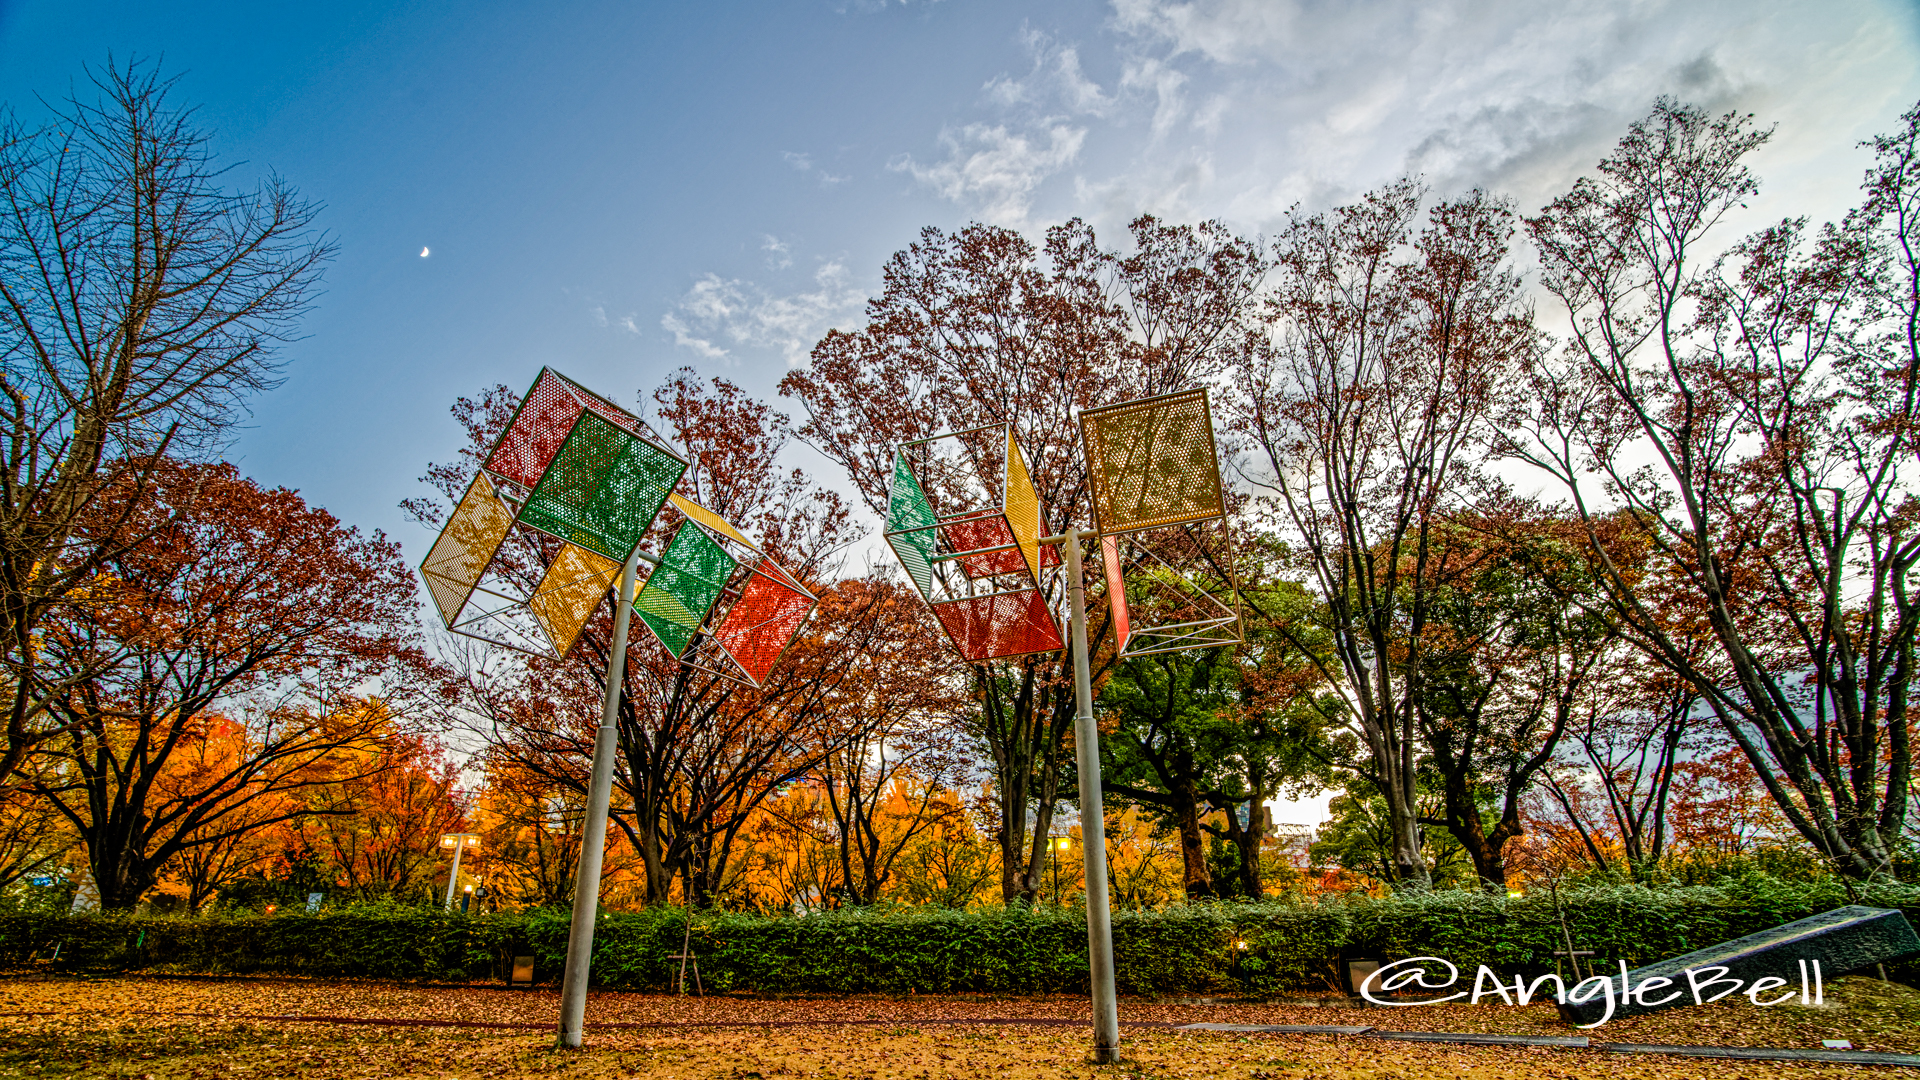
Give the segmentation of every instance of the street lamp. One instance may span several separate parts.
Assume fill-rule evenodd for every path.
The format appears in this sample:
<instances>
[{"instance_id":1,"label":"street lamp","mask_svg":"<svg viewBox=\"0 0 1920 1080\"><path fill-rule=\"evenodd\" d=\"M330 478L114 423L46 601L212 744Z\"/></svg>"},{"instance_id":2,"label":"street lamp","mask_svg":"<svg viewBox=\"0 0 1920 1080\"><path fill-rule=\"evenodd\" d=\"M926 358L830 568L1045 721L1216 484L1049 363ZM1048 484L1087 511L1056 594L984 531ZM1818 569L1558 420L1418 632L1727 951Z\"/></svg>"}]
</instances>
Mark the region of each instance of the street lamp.
<instances>
[{"instance_id":1,"label":"street lamp","mask_svg":"<svg viewBox=\"0 0 1920 1080\"><path fill-rule=\"evenodd\" d=\"M1060 906L1058 863L1059 854L1070 849L1071 839L1067 836L1058 836L1050 839L1049 847L1052 858L1053 896L1056 907Z\"/></svg>"},{"instance_id":2,"label":"street lamp","mask_svg":"<svg viewBox=\"0 0 1920 1080\"><path fill-rule=\"evenodd\" d=\"M479 847L480 839L479 834L469 833L450 833L441 835L440 846L452 851L452 862L444 907L450 910L453 906L462 855L465 850Z\"/></svg>"}]
</instances>

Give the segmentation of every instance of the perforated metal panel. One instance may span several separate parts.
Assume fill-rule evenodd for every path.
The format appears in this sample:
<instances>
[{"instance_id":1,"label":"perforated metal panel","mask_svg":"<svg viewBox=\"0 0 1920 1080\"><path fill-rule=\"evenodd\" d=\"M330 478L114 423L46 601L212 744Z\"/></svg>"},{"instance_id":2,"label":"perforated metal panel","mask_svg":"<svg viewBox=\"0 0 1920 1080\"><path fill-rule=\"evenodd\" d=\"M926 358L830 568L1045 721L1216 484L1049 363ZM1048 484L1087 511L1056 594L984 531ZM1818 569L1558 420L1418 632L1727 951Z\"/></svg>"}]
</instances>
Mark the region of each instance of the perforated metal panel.
<instances>
[{"instance_id":1,"label":"perforated metal panel","mask_svg":"<svg viewBox=\"0 0 1920 1080\"><path fill-rule=\"evenodd\" d=\"M583 411L589 409L634 435L652 435L649 429L633 415L549 368L543 368L517 409L511 422L489 453L482 469L528 490L536 484Z\"/></svg>"},{"instance_id":2,"label":"perforated metal panel","mask_svg":"<svg viewBox=\"0 0 1920 1080\"><path fill-rule=\"evenodd\" d=\"M817 603L814 597L801 589L772 560L763 558L746 580L740 594L728 610L715 633L717 643L756 687L764 682Z\"/></svg>"},{"instance_id":3,"label":"perforated metal panel","mask_svg":"<svg viewBox=\"0 0 1920 1080\"><path fill-rule=\"evenodd\" d=\"M1060 650L1063 646L1059 631L1038 589L963 598L932 604L932 611L951 641L966 660L978 661Z\"/></svg>"},{"instance_id":4,"label":"perforated metal panel","mask_svg":"<svg viewBox=\"0 0 1920 1080\"><path fill-rule=\"evenodd\" d=\"M520 509L519 522L622 563L644 535L687 466L684 461L623 430L592 411L583 412Z\"/></svg>"},{"instance_id":5,"label":"perforated metal panel","mask_svg":"<svg viewBox=\"0 0 1920 1080\"><path fill-rule=\"evenodd\" d=\"M497 495L486 476L477 474L448 520L421 567L422 577L445 625L452 627L512 526L513 514Z\"/></svg>"},{"instance_id":6,"label":"perforated metal panel","mask_svg":"<svg viewBox=\"0 0 1920 1080\"><path fill-rule=\"evenodd\" d=\"M577 545L566 544L554 559L529 601L529 606L552 644L555 655L563 657L571 650L585 624L613 586L622 565Z\"/></svg>"},{"instance_id":7,"label":"perforated metal panel","mask_svg":"<svg viewBox=\"0 0 1920 1080\"><path fill-rule=\"evenodd\" d=\"M711 532L724 536L743 546L757 551L758 547L736 528L712 511L678 494L669 494L668 502L687 517Z\"/></svg>"},{"instance_id":8,"label":"perforated metal panel","mask_svg":"<svg viewBox=\"0 0 1920 1080\"><path fill-rule=\"evenodd\" d=\"M1013 432L1013 426L1009 424L1006 442L1006 473L1003 501L1003 510L1012 538L1030 573L1037 584L1043 563L1043 553L1038 541L1042 531L1041 515L1036 491ZM1044 552L1058 559L1058 553L1050 545Z\"/></svg>"},{"instance_id":9,"label":"perforated metal panel","mask_svg":"<svg viewBox=\"0 0 1920 1080\"><path fill-rule=\"evenodd\" d=\"M1207 648L1241 641L1239 602L1230 553L1232 545L1224 520L1218 523L1193 523L1102 538L1102 563L1121 657Z\"/></svg>"},{"instance_id":10,"label":"perforated metal panel","mask_svg":"<svg viewBox=\"0 0 1920 1080\"><path fill-rule=\"evenodd\" d=\"M911 470L905 452L901 450L896 456L885 529L885 538L923 598L931 598L934 587L931 565L939 542L934 530L937 524L932 508Z\"/></svg>"},{"instance_id":11,"label":"perforated metal panel","mask_svg":"<svg viewBox=\"0 0 1920 1080\"><path fill-rule=\"evenodd\" d=\"M1102 563L1115 635L1117 650L1124 656L1129 640L1130 632L1130 611L1128 606L1124 581L1124 569L1119 556L1117 536L1106 536L1101 539Z\"/></svg>"},{"instance_id":12,"label":"perforated metal panel","mask_svg":"<svg viewBox=\"0 0 1920 1080\"><path fill-rule=\"evenodd\" d=\"M1058 551L1038 544L1043 519L1032 482L1008 424L936 436L903 446L896 454L884 538L956 647L970 662L1061 649L1060 634L1038 586L1040 569L1060 563ZM1001 471L990 486L979 473L999 465ZM933 484L944 501L938 507L927 497L928 484ZM994 461L995 438L1004 440L1005 457Z\"/></svg>"},{"instance_id":13,"label":"perforated metal panel","mask_svg":"<svg viewBox=\"0 0 1920 1080\"><path fill-rule=\"evenodd\" d=\"M1108 535L1224 516L1224 502L1206 391L1199 389L1084 411L1081 415L1082 434L1098 531Z\"/></svg>"},{"instance_id":14,"label":"perforated metal panel","mask_svg":"<svg viewBox=\"0 0 1920 1080\"><path fill-rule=\"evenodd\" d=\"M702 625L737 564L711 536L689 521L681 525L636 599L635 610L665 648L678 659Z\"/></svg>"}]
</instances>

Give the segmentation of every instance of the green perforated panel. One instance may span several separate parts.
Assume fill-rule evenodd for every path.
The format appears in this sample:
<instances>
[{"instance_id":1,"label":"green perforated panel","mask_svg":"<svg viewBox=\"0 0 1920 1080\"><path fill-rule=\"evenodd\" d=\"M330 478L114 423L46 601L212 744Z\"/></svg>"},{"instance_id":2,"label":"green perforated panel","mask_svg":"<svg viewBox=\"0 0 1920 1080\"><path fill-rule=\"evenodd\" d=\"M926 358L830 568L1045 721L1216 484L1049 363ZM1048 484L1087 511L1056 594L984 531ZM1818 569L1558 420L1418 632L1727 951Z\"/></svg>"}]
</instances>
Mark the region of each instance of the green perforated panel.
<instances>
[{"instance_id":1,"label":"green perforated panel","mask_svg":"<svg viewBox=\"0 0 1920 1080\"><path fill-rule=\"evenodd\" d=\"M896 457L885 531L887 541L923 598L932 599L932 561L937 545L936 520L932 508L910 469L904 452L898 452Z\"/></svg>"},{"instance_id":2,"label":"green perforated panel","mask_svg":"<svg viewBox=\"0 0 1920 1080\"><path fill-rule=\"evenodd\" d=\"M618 561L624 561L652 523L687 463L633 436L591 411L583 411L521 509L520 522Z\"/></svg>"},{"instance_id":3,"label":"green perforated panel","mask_svg":"<svg viewBox=\"0 0 1920 1080\"><path fill-rule=\"evenodd\" d=\"M709 535L691 522L683 522L635 601L635 611L674 657L681 657L738 564Z\"/></svg>"}]
</instances>

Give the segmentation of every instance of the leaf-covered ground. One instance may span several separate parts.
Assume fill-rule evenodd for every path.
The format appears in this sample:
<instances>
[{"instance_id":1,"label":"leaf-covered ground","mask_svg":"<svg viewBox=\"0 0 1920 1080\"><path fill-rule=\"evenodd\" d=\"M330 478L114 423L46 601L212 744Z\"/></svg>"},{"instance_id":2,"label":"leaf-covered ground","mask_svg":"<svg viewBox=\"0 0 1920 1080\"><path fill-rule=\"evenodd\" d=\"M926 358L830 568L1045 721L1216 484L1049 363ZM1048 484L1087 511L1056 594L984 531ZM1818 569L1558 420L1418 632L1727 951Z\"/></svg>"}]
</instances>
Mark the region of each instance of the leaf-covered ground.
<instances>
[{"instance_id":1,"label":"leaf-covered ground","mask_svg":"<svg viewBox=\"0 0 1920 1080\"><path fill-rule=\"evenodd\" d=\"M91 980L16 975L0 985L0 1077L100 1076L158 1080L419 1077L485 1080L498 1077L635 1078L821 1078L935 1080L939 1078L1198 1077L1250 1080L1341 1078L1659 1078L1868 1075L1864 1067L1612 1055L1588 1051L1388 1043L1361 1037L1176 1032L1171 1025L1188 1023L1363 1024L1403 1030L1571 1035L1550 1007L1450 1006L1358 1010L1290 1004L1123 1001L1121 1011L1125 1064L1098 1068L1086 1063L1088 1006L1084 999L960 997L742 999L617 993L595 994L589 1003L586 1051L552 1050L555 992L277 979L116 978ZM1586 1033L1596 1041L1817 1048L1822 1039L1848 1038L1856 1048L1920 1053L1920 991L1855 977L1830 984L1826 1008L1719 1003L1616 1022Z\"/></svg>"}]
</instances>

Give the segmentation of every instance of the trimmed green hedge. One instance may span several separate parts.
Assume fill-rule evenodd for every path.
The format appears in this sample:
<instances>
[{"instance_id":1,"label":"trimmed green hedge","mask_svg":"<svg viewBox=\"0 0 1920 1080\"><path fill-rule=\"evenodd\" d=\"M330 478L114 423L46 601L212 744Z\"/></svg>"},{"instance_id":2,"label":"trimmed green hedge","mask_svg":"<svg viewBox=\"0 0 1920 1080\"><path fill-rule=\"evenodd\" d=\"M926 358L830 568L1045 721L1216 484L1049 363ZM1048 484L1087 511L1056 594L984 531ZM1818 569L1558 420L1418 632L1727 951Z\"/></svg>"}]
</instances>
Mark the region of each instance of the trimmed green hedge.
<instances>
[{"instance_id":1,"label":"trimmed green hedge","mask_svg":"<svg viewBox=\"0 0 1920 1080\"><path fill-rule=\"evenodd\" d=\"M1145 995L1220 992L1260 995L1335 986L1340 957L1441 955L1465 967L1485 963L1505 972L1550 970L1561 933L1552 900L1543 893L1520 899L1451 891L1387 898L1331 897L1315 902L1183 906L1157 912L1119 913L1114 918L1117 981L1123 992ZM0 912L0 965L216 973L263 973L452 981L498 977L504 957L531 952L543 979L558 972L565 951L568 913L554 910L467 917L408 907L358 907L312 914L200 918ZM708 989L751 993L1084 992L1087 955L1083 914L1077 910L884 908L775 918L729 913L696 914L692 944ZM1824 883L1799 885L1758 878L1713 887L1584 889L1560 894L1573 940L1604 968L1621 959L1637 966L1851 902L1838 887ZM601 915L593 967L597 985L658 990L672 985L687 915L675 909ZM1859 890L1858 902L1901 909L1920 924L1920 886L1875 886ZM1920 974L1920 966L1909 960L1900 974Z\"/></svg>"}]
</instances>

